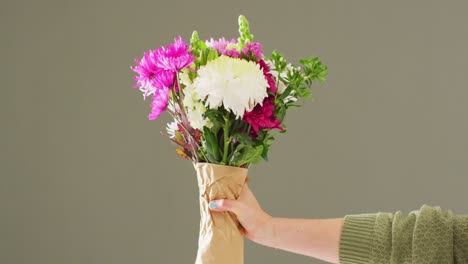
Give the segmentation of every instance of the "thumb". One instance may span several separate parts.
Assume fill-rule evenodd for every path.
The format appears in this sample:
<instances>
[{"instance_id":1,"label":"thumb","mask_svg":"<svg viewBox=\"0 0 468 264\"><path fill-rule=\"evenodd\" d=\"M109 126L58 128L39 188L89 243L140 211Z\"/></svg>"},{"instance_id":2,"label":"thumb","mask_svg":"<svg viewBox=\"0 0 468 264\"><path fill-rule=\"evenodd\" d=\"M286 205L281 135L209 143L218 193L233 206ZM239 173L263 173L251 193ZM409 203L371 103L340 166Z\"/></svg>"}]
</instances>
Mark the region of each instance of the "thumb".
<instances>
[{"instance_id":1,"label":"thumb","mask_svg":"<svg viewBox=\"0 0 468 264\"><path fill-rule=\"evenodd\" d=\"M226 211L230 211L236 214L236 216L239 212L240 204L240 202L236 200L222 199L218 199L220 200L214 200L210 202L208 206L210 210L220 212Z\"/></svg>"}]
</instances>

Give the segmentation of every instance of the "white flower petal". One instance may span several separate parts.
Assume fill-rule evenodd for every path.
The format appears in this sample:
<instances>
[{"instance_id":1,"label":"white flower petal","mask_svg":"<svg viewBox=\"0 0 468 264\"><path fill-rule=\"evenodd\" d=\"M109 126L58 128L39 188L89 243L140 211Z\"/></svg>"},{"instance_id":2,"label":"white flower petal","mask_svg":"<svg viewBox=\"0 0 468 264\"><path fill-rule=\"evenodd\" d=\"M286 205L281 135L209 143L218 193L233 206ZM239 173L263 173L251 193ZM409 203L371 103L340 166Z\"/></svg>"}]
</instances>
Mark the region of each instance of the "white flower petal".
<instances>
[{"instance_id":1,"label":"white flower petal","mask_svg":"<svg viewBox=\"0 0 468 264\"><path fill-rule=\"evenodd\" d=\"M197 94L202 98L206 99L206 106L212 109L216 109L222 105L227 110L235 114L237 118L243 117L245 111L251 111L257 104L262 102L264 98L268 96L267 91L268 84L258 64L254 62L225 56L222 56L209 62L198 70L198 76L194 81L193 85Z\"/></svg>"}]
</instances>

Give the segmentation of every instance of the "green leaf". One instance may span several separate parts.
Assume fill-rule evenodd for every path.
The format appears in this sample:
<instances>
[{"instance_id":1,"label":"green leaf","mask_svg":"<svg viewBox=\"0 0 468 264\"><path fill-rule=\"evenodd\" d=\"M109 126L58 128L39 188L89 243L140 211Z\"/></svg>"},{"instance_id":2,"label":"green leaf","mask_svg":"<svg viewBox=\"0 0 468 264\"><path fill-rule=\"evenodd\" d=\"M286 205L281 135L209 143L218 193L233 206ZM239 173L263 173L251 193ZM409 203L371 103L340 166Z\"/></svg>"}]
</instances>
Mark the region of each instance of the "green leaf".
<instances>
[{"instance_id":1,"label":"green leaf","mask_svg":"<svg viewBox=\"0 0 468 264\"><path fill-rule=\"evenodd\" d=\"M328 66L322 64L318 57L308 57L300 60L299 61L304 67L304 73L308 82L309 86L313 80L325 81L326 79Z\"/></svg>"},{"instance_id":2,"label":"green leaf","mask_svg":"<svg viewBox=\"0 0 468 264\"><path fill-rule=\"evenodd\" d=\"M207 109L205 113L204 112L205 117L206 117L212 122L213 126L212 125L211 131L216 135L224 123L223 113L219 110L215 109Z\"/></svg>"},{"instance_id":3,"label":"green leaf","mask_svg":"<svg viewBox=\"0 0 468 264\"><path fill-rule=\"evenodd\" d=\"M288 95L289 97L289 95L293 89L293 88L291 85L287 87L284 91L279 98L282 102Z\"/></svg>"},{"instance_id":4,"label":"green leaf","mask_svg":"<svg viewBox=\"0 0 468 264\"><path fill-rule=\"evenodd\" d=\"M228 160L229 161L228 164L235 166L234 164L237 162L235 162L237 159L238 161L241 154L241 152L246 145L242 144L238 144L234 151L229 155Z\"/></svg>"},{"instance_id":5,"label":"green leaf","mask_svg":"<svg viewBox=\"0 0 468 264\"><path fill-rule=\"evenodd\" d=\"M263 147L262 158L267 161L268 161L268 153L271 146L274 141L275 138L270 134L267 134L264 139L263 142Z\"/></svg>"},{"instance_id":6,"label":"green leaf","mask_svg":"<svg viewBox=\"0 0 468 264\"><path fill-rule=\"evenodd\" d=\"M283 55L275 50L275 52L274 50L269 58L273 63L274 65L274 70L275 70L280 74L286 69L287 65L287 63Z\"/></svg>"},{"instance_id":7,"label":"green leaf","mask_svg":"<svg viewBox=\"0 0 468 264\"><path fill-rule=\"evenodd\" d=\"M242 154L238 155L235 158L232 165L237 166L241 166L248 163L252 163L252 164L256 163L260 161L263 150L263 145L261 145L254 147L250 145L246 145L243 149Z\"/></svg>"},{"instance_id":8,"label":"green leaf","mask_svg":"<svg viewBox=\"0 0 468 264\"><path fill-rule=\"evenodd\" d=\"M207 57L207 62L211 61L217 58L218 58L218 53L217 51L213 49L209 49L209 51Z\"/></svg>"},{"instance_id":9,"label":"green leaf","mask_svg":"<svg viewBox=\"0 0 468 264\"><path fill-rule=\"evenodd\" d=\"M248 145L255 145L255 142L247 135L249 134L243 133L236 133L231 136L235 139L235 140L243 144Z\"/></svg>"},{"instance_id":10,"label":"green leaf","mask_svg":"<svg viewBox=\"0 0 468 264\"><path fill-rule=\"evenodd\" d=\"M209 128L205 127L203 129L204 142L206 145L206 150L208 155L218 162L220 161L219 148L219 146L216 138L212 131Z\"/></svg>"}]
</instances>

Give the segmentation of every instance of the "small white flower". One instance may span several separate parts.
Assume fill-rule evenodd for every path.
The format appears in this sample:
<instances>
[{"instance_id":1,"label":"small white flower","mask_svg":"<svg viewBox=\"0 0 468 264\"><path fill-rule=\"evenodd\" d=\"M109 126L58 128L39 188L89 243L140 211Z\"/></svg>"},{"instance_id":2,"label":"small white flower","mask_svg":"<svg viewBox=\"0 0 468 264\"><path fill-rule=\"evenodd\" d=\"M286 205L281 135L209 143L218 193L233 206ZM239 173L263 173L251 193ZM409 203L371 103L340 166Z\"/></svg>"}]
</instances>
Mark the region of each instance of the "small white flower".
<instances>
[{"instance_id":1,"label":"small white flower","mask_svg":"<svg viewBox=\"0 0 468 264\"><path fill-rule=\"evenodd\" d=\"M193 85L197 94L202 98L206 100L206 106L212 109L216 109L221 106L235 114L237 119L243 117L245 111L252 111L257 104L262 103L264 98L268 96L267 91L268 84L259 65L254 62L225 56L221 56L216 59L209 62L198 70L198 76L194 81Z\"/></svg>"},{"instance_id":2,"label":"small white flower","mask_svg":"<svg viewBox=\"0 0 468 264\"><path fill-rule=\"evenodd\" d=\"M167 124L167 125L166 129L168 134L169 134L170 138L175 138L175 134L178 129L178 124L176 120L175 120L172 122Z\"/></svg>"},{"instance_id":3,"label":"small white flower","mask_svg":"<svg viewBox=\"0 0 468 264\"><path fill-rule=\"evenodd\" d=\"M183 89L184 96L183 100L183 104L186 108L188 121L189 121L191 126L196 129L203 130L204 126L211 128L212 124L208 119L204 117L204 113L206 112L206 108L203 104L195 90L195 89L187 73L180 73L179 75L181 83L185 86Z\"/></svg>"},{"instance_id":4,"label":"small white flower","mask_svg":"<svg viewBox=\"0 0 468 264\"><path fill-rule=\"evenodd\" d=\"M285 91L287 87L285 83L280 80L279 81L279 77L286 79L288 70L291 71L295 68L289 62L286 66L287 69L280 74L278 74L278 72L274 67L274 65L272 61L268 60L266 62L267 64L270 68L270 72L278 82L277 93L281 94ZM294 91L290 91L292 92L283 100L285 104L286 103L290 102L297 101L297 99L294 95Z\"/></svg>"},{"instance_id":5,"label":"small white flower","mask_svg":"<svg viewBox=\"0 0 468 264\"><path fill-rule=\"evenodd\" d=\"M293 102L297 101L297 98L295 97L294 96L295 91L291 91L291 93L287 96L285 97L283 101L285 102L283 103Z\"/></svg>"},{"instance_id":6,"label":"small white flower","mask_svg":"<svg viewBox=\"0 0 468 264\"><path fill-rule=\"evenodd\" d=\"M190 109L194 108L196 104L200 101L190 80L187 73L181 73L179 74L181 85L182 83L185 87L183 89L184 96L183 101L184 106Z\"/></svg>"},{"instance_id":7,"label":"small white flower","mask_svg":"<svg viewBox=\"0 0 468 264\"><path fill-rule=\"evenodd\" d=\"M203 130L203 127L207 126L205 127L211 128L212 126L211 122L205 118L204 119L204 115L203 115L206 110L206 108L202 105L204 104L200 104L198 108L196 108L193 110L189 110L187 113L187 117L189 121L191 126L196 129Z\"/></svg>"}]
</instances>

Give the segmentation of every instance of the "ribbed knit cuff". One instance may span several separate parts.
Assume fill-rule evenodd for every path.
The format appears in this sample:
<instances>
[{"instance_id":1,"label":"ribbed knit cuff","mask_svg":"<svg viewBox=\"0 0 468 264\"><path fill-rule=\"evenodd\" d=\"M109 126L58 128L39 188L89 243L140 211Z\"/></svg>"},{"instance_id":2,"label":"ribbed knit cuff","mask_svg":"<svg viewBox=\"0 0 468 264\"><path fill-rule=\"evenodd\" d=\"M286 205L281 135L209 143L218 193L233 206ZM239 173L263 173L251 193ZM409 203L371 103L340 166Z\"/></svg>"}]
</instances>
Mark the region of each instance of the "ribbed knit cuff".
<instances>
[{"instance_id":1,"label":"ribbed knit cuff","mask_svg":"<svg viewBox=\"0 0 468 264\"><path fill-rule=\"evenodd\" d=\"M372 240L377 214L361 214L359 215L349 215L345 216L340 242L339 257L340 263L347 264L369 263L369 256Z\"/></svg>"}]
</instances>

